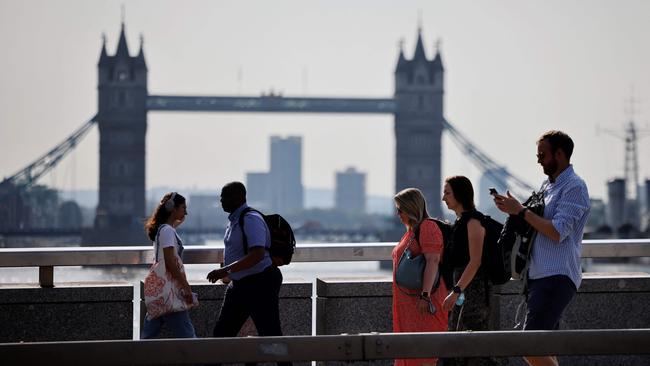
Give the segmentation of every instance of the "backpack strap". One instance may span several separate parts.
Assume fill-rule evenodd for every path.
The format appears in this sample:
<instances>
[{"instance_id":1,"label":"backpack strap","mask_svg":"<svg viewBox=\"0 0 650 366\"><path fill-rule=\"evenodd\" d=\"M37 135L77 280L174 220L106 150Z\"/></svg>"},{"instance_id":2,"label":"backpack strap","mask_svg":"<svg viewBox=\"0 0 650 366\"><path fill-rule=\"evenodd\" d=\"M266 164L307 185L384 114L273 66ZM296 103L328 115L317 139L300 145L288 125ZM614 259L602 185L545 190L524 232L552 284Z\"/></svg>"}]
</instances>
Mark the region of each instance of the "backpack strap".
<instances>
[{"instance_id":1,"label":"backpack strap","mask_svg":"<svg viewBox=\"0 0 650 366\"><path fill-rule=\"evenodd\" d=\"M477 210L473 210L470 215L470 220L475 219L479 221L485 232L483 242L483 250L481 263L485 259L485 255L486 245L488 238L488 233L487 220L491 217ZM480 270L482 273L483 281L485 297L485 302L486 306L489 306L489 295L490 297L489 288L490 288L489 283L488 275L483 267L483 262L477 271L472 281L476 278ZM468 246L469 244L469 237L468 239Z\"/></svg>"},{"instance_id":2,"label":"backpack strap","mask_svg":"<svg viewBox=\"0 0 650 366\"><path fill-rule=\"evenodd\" d=\"M248 241L244 228L244 218L247 213L254 210L250 207L246 207L240 214L238 221L242 236L242 242L245 256L247 253L248 255Z\"/></svg>"},{"instance_id":3,"label":"backpack strap","mask_svg":"<svg viewBox=\"0 0 650 366\"><path fill-rule=\"evenodd\" d=\"M244 222L245 215L249 213L250 212L255 212L259 214L263 217L264 214L258 210L254 208L250 207L246 207L241 213L238 220L238 223L240 227L242 235L242 242L245 256L247 253L248 255L248 241L244 228ZM264 247L267 251L269 248Z\"/></svg>"},{"instance_id":4,"label":"backpack strap","mask_svg":"<svg viewBox=\"0 0 650 366\"><path fill-rule=\"evenodd\" d=\"M416 243L422 248L420 244L420 235L421 231L420 230L422 223L427 220L431 221L437 228L438 226L432 218L425 218L421 223L414 228L414 238ZM435 278L433 286L434 291L437 290L440 284L440 280L442 276L441 274L442 268L441 270L442 261L440 260L438 264L438 271ZM443 255L444 253L444 236L441 230L438 228L441 232L443 243ZM422 252L421 255L425 255ZM408 245L407 248L408 250ZM441 258L442 260L442 255Z\"/></svg>"},{"instance_id":5,"label":"backpack strap","mask_svg":"<svg viewBox=\"0 0 650 366\"><path fill-rule=\"evenodd\" d=\"M414 235L413 236L414 240L418 246L420 246L421 249L420 240L420 234L421 224L423 223L421 223L414 227L413 231ZM424 223L424 220L423 221Z\"/></svg>"}]
</instances>

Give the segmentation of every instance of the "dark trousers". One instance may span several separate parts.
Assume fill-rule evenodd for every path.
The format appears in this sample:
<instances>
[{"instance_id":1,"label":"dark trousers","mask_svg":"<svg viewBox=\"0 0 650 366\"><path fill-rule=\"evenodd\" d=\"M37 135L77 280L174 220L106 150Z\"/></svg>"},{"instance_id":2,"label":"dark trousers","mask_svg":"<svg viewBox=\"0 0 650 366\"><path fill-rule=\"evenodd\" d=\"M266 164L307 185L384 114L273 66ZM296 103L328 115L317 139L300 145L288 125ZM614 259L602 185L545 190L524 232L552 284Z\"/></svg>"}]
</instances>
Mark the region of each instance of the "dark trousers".
<instances>
[{"instance_id":1,"label":"dark trousers","mask_svg":"<svg viewBox=\"0 0 650 366\"><path fill-rule=\"evenodd\" d=\"M534 280L528 279L527 312L524 330L559 330L560 320L564 311L575 296L577 291L575 285L571 279L564 275L556 275Z\"/></svg>"},{"instance_id":2,"label":"dark trousers","mask_svg":"<svg viewBox=\"0 0 650 366\"><path fill-rule=\"evenodd\" d=\"M233 280L227 289L220 313L213 332L213 337L236 337L246 320L251 316L259 336L282 336L279 313L279 293L283 278L279 269L274 266L269 266L262 272L248 276L240 280ZM278 362L278 365L291 365L291 362ZM246 365L255 365L250 363Z\"/></svg>"}]
</instances>

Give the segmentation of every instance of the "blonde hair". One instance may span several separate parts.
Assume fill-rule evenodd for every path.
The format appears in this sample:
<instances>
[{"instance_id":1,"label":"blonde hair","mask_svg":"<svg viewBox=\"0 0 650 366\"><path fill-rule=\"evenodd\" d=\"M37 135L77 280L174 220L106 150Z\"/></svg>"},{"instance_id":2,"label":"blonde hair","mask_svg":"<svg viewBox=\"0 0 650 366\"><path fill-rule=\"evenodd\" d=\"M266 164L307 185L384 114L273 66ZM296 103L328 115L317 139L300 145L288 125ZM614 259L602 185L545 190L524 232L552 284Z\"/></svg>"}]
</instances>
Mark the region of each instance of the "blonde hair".
<instances>
[{"instance_id":1,"label":"blonde hair","mask_svg":"<svg viewBox=\"0 0 650 366\"><path fill-rule=\"evenodd\" d=\"M397 208L407 215L411 226L416 226L429 217L426 207L426 201L422 192L416 188L408 188L399 192L393 197Z\"/></svg>"}]
</instances>

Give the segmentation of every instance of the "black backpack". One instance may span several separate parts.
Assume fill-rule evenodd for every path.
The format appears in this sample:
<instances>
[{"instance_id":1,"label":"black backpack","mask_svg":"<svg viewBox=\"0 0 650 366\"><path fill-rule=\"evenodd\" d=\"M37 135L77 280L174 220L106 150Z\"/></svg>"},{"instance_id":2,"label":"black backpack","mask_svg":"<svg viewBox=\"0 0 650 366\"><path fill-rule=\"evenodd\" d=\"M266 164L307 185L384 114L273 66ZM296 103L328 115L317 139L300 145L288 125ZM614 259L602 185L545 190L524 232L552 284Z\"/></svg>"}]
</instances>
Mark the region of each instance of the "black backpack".
<instances>
[{"instance_id":1,"label":"black backpack","mask_svg":"<svg viewBox=\"0 0 650 366\"><path fill-rule=\"evenodd\" d=\"M481 265L485 274L490 282L495 285L500 285L508 282L511 278L510 260L511 256L512 246L505 245L499 240L504 226L499 222L488 215L484 215L480 221L485 231L485 239L484 237Z\"/></svg>"},{"instance_id":2,"label":"black backpack","mask_svg":"<svg viewBox=\"0 0 650 366\"><path fill-rule=\"evenodd\" d=\"M497 285L505 283L511 278L510 267L510 256L512 249L512 245L508 246L504 246L499 240L503 228L502 224L491 217L478 211L474 211L468 216L463 216L462 220L456 222L455 227L459 228L467 224L468 220L475 219L479 221L485 232L480 268L491 283ZM469 260L469 254L468 249L464 247L470 245L466 242L457 244L462 245L464 249L455 248L456 243L453 243L453 229L452 232L452 239L449 245L448 257L445 261L453 267L465 266Z\"/></svg>"},{"instance_id":3,"label":"black backpack","mask_svg":"<svg viewBox=\"0 0 650 366\"><path fill-rule=\"evenodd\" d=\"M246 207L241 213L239 219L239 225L241 229L244 249L244 253L248 254L248 240L244 230L244 217L249 212L256 212L262 216L270 232L271 243L268 249L273 262L276 266L280 266L289 264L295 251L296 241L291 227L287 221L278 214L265 215L260 211L250 207Z\"/></svg>"},{"instance_id":4,"label":"black backpack","mask_svg":"<svg viewBox=\"0 0 650 366\"><path fill-rule=\"evenodd\" d=\"M427 218L435 223L436 223L442 234L443 238L443 254L441 258L442 259L439 264L439 275L434 285L434 289L438 289L441 277L444 280L445 284L448 289L453 286L453 267L444 259L449 247L450 240L452 233L452 225L445 221L435 218ZM414 230L414 234L419 244L420 226L418 225Z\"/></svg>"}]
</instances>

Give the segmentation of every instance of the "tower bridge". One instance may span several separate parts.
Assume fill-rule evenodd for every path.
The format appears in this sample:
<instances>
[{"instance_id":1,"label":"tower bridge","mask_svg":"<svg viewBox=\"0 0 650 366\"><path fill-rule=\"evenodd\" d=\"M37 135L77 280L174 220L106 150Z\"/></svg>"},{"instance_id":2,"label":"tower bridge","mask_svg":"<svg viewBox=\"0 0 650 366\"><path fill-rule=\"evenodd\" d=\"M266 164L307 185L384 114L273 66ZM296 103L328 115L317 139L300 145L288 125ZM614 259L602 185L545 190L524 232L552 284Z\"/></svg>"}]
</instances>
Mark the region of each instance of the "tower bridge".
<instances>
[{"instance_id":1,"label":"tower bridge","mask_svg":"<svg viewBox=\"0 0 650 366\"><path fill-rule=\"evenodd\" d=\"M143 243L141 224L145 214L145 180L147 116L149 111L306 113L387 114L394 115L395 151L395 191L410 187L419 187L429 203L429 211L432 215L441 216L440 200L441 182L442 131L449 130L454 140L483 171L490 172L500 166L474 145L444 118L444 69L439 48L432 59L427 57L422 36L419 29L413 57L408 60L401 48L394 73L395 85L393 96L385 98L335 98L267 96L186 96L149 94L147 65L141 40L139 51L134 57L130 55L123 22L115 55L109 55L103 41L98 64L98 113L86 124L97 124L99 129L99 199L93 228L84 232L82 242L92 244ZM39 176L56 164L43 164L43 161L58 161L70 150L57 147L22 171L4 181L0 186L32 184L38 177L32 175L33 166L44 166ZM509 178L515 184L528 189L526 183L505 171L505 175L492 177L499 182ZM80 136L71 142L69 138L63 145L74 148Z\"/></svg>"}]
</instances>

